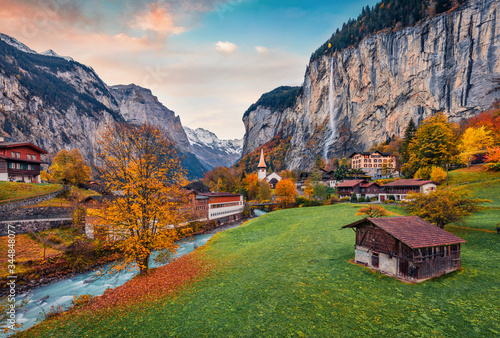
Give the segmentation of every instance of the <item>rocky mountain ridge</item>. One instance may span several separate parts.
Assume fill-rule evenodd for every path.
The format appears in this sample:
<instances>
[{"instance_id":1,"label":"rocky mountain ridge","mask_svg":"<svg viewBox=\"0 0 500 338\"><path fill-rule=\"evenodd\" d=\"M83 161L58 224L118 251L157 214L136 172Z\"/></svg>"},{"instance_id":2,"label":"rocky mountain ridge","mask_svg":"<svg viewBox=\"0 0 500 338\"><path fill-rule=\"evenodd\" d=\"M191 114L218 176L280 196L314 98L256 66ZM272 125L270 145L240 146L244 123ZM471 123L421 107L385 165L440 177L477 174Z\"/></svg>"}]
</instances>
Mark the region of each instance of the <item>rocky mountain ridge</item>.
<instances>
[{"instance_id":1,"label":"rocky mountain ridge","mask_svg":"<svg viewBox=\"0 0 500 338\"><path fill-rule=\"evenodd\" d=\"M176 144L184 165L188 169L190 178L200 177L206 170L189 150L189 143L179 118L170 110L162 105L152 94L150 90L133 85L108 87L99 77L92 68L74 61L68 57L62 57L51 51L40 54L30 49L20 42L1 33L0 38L0 102L0 130L8 134L11 141L29 141L47 150L49 155L55 155L59 150L77 148L88 161L93 162L101 135L111 124L128 122L138 124L149 122L163 128Z\"/></svg>"},{"instance_id":2,"label":"rocky mountain ridge","mask_svg":"<svg viewBox=\"0 0 500 338\"><path fill-rule=\"evenodd\" d=\"M351 152L366 150L374 143L380 143L396 135L402 136L411 117L418 123L437 111L444 111L451 121L459 121L489 108L500 96L500 63L499 59L500 11L498 0L471 0L454 10L422 21L413 26L394 31L383 31L366 38L357 45L311 61L306 70L304 82L295 102L291 107L277 109L271 105L260 105L245 114L243 119L246 130L243 149L243 156L250 153L280 133L286 138L290 137L290 144L285 157L286 166L290 169L309 169L317 155L327 158L346 156Z\"/></svg>"},{"instance_id":3,"label":"rocky mountain ridge","mask_svg":"<svg viewBox=\"0 0 500 338\"><path fill-rule=\"evenodd\" d=\"M208 169L210 169L221 166L229 167L235 163L240 158L243 144L243 139L238 139L226 140L220 139L213 133L202 128L198 128L194 130L188 127L184 126L184 129L189 140L191 152L195 154L202 164Z\"/></svg>"}]
</instances>

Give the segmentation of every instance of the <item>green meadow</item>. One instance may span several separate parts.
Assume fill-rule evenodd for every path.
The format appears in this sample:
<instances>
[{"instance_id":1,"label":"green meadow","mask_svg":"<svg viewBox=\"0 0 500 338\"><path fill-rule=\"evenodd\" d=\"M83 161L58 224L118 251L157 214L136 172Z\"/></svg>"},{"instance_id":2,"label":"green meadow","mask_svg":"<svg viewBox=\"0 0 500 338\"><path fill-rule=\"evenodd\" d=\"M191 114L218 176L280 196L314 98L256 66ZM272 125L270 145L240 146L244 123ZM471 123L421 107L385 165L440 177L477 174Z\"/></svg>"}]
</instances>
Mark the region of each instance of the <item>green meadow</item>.
<instances>
[{"instance_id":1,"label":"green meadow","mask_svg":"<svg viewBox=\"0 0 500 338\"><path fill-rule=\"evenodd\" d=\"M156 336L189 337L208 336L238 337L385 336L421 337L454 336L494 337L500 335L500 236L495 233L451 226L448 230L467 240L462 249L462 270L418 284L408 284L349 262L354 256L354 233L351 229L340 230L341 226L360 218L354 216L357 208L350 203L330 206L291 209L274 212L248 222L241 227L216 234L208 243L191 254L216 266L208 275L168 296L97 311L77 310L49 320L26 332L22 336L78 337L133 336L139 337ZM491 230L494 218L490 209L469 219L467 225ZM390 206L390 211L399 212L397 206Z\"/></svg>"}]
</instances>

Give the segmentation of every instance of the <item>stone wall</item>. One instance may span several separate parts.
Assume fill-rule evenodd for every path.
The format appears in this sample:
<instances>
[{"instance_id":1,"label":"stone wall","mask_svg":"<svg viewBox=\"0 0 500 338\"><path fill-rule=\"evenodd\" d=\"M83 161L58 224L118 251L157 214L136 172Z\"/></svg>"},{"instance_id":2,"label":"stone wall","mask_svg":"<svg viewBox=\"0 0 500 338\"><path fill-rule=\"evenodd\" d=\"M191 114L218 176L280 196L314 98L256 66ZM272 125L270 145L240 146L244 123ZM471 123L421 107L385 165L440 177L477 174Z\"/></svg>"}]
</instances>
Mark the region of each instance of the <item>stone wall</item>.
<instances>
[{"instance_id":1,"label":"stone wall","mask_svg":"<svg viewBox=\"0 0 500 338\"><path fill-rule=\"evenodd\" d=\"M9 203L0 205L0 218L2 214L3 213L19 208L36 204L55 198L59 193L67 189L68 188L64 188L64 189L45 195L31 198L28 198L14 202Z\"/></svg>"},{"instance_id":2,"label":"stone wall","mask_svg":"<svg viewBox=\"0 0 500 338\"><path fill-rule=\"evenodd\" d=\"M71 208L47 207L34 207L32 208L22 208L14 210L7 212L0 212L0 221L7 221L41 219L72 218L72 212Z\"/></svg>"},{"instance_id":3,"label":"stone wall","mask_svg":"<svg viewBox=\"0 0 500 338\"><path fill-rule=\"evenodd\" d=\"M11 225L10 230L14 230L11 226L15 226L15 234L17 235L29 233L30 231L37 232L60 227L67 226L72 224L72 218L67 218L65 219L52 219L40 220L18 221L6 221L0 222L0 236L8 236L8 225Z\"/></svg>"}]
</instances>

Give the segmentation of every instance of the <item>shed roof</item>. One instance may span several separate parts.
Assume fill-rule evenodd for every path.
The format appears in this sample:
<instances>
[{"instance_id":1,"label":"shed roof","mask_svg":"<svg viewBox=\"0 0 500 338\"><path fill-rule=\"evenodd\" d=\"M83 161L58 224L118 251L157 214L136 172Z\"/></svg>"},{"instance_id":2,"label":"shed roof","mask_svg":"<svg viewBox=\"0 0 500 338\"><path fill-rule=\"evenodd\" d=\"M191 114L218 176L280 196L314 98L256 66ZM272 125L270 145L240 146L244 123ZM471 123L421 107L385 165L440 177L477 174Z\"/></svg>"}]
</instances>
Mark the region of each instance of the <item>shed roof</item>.
<instances>
[{"instance_id":1,"label":"shed roof","mask_svg":"<svg viewBox=\"0 0 500 338\"><path fill-rule=\"evenodd\" d=\"M406 216L404 217L372 218L363 219L353 223L344 226L341 228L351 228L363 226L367 223L371 224L383 230L413 249L463 243L466 241L457 236L452 234L417 216Z\"/></svg>"}]
</instances>

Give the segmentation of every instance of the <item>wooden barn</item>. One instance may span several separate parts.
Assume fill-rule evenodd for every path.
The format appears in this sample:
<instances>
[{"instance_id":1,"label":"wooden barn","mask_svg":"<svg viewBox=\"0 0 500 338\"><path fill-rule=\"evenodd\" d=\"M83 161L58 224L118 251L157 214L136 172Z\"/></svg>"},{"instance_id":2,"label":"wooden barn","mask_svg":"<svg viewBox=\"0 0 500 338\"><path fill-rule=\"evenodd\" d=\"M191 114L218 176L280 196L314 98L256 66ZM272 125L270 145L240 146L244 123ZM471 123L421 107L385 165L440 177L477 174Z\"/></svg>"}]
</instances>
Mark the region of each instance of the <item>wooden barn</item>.
<instances>
[{"instance_id":1,"label":"wooden barn","mask_svg":"<svg viewBox=\"0 0 500 338\"><path fill-rule=\"evenodd\" d=\"M362 219L341 228L352 228L356 232L355 255L355 263L367 266L406 282L419 282L457 270L461 267L460 244L466 241L416 216L406 217L374 218Z\"/></svg>"}]
</instances>

